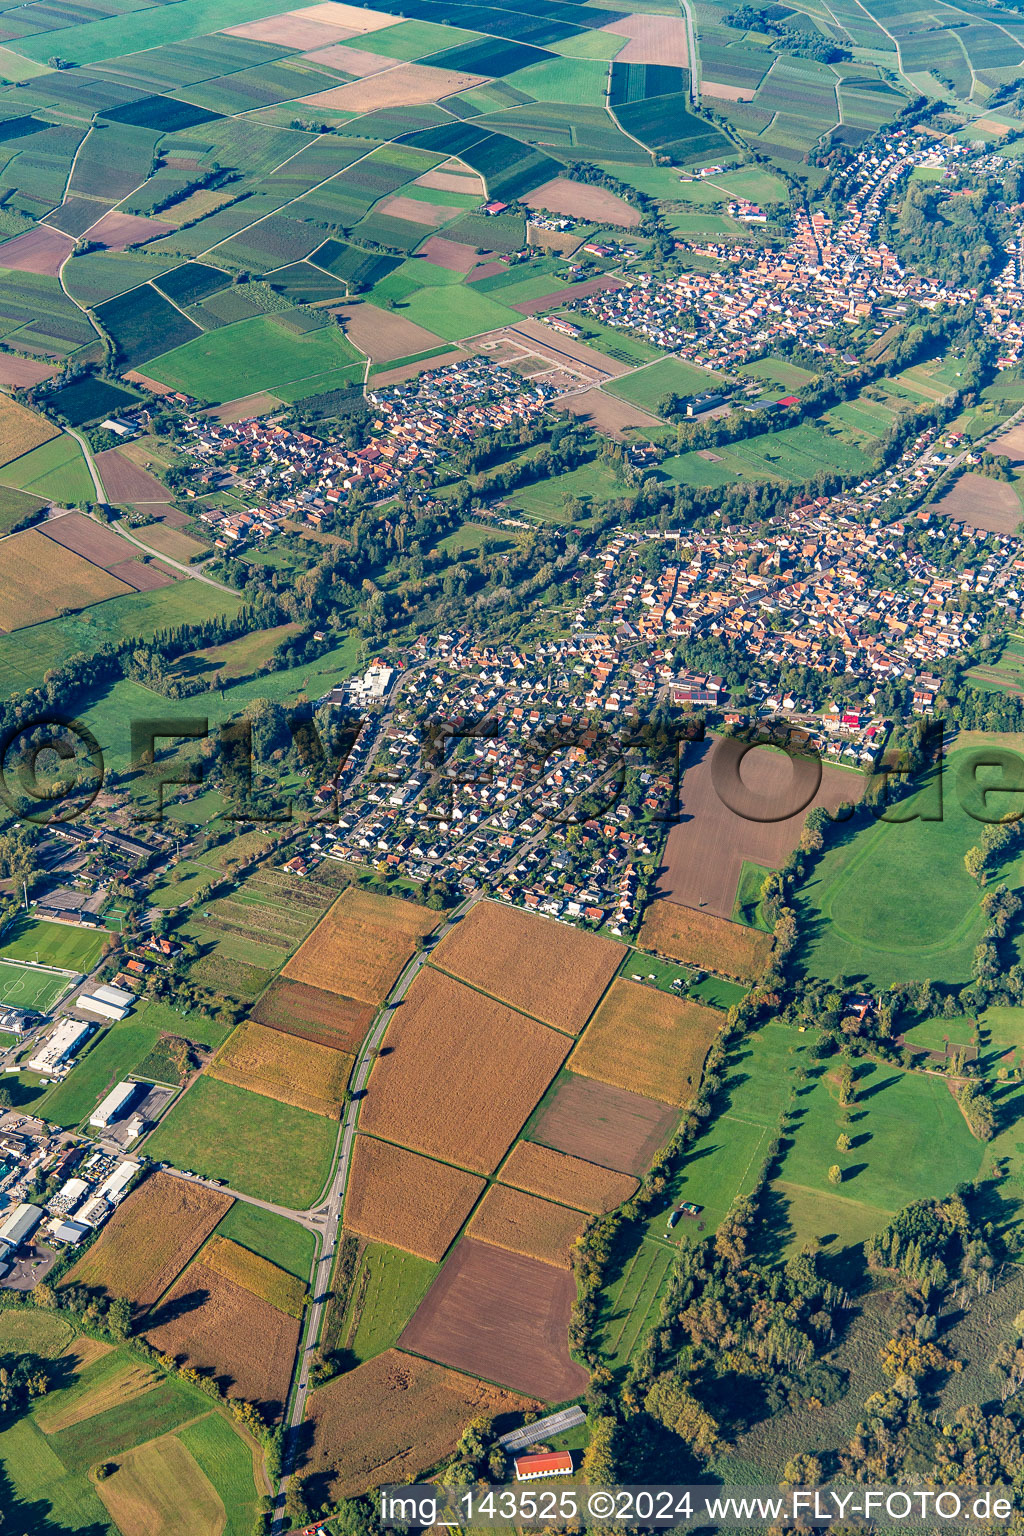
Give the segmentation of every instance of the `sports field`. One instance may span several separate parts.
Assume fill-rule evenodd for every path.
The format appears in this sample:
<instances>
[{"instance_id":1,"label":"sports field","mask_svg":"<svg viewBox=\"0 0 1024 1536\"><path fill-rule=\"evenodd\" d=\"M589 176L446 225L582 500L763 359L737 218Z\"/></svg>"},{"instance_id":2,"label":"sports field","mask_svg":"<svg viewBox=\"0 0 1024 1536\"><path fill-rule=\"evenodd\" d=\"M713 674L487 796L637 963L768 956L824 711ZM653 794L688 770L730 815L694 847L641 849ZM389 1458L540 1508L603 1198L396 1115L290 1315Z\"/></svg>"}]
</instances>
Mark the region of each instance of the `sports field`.
<instances>
[{"instance_id":1,"label":"sports field","mask_svg":"<svg viewBox=\"0 0 1024 1536\"><path fill-rule=\"evenodd\" d=\"M0 957L21 961L33 961L39 964L86 974L95 966L109 937L105 931L88 929L23 917L19 918L12 929L8 929L0 946Z\"/></svg>"},{"instance_id":2,"label":"sports field","mask_svg":"<svg viewBox=\"0 0 1024 1536\"><path fill-rule=\"evenodd\" d=\"M48 1012L67 988L71 978L38 970L33 967L11 962L0 964L0 1003L13 1007L44 1013Z\"/></svg>"}]
</instances>

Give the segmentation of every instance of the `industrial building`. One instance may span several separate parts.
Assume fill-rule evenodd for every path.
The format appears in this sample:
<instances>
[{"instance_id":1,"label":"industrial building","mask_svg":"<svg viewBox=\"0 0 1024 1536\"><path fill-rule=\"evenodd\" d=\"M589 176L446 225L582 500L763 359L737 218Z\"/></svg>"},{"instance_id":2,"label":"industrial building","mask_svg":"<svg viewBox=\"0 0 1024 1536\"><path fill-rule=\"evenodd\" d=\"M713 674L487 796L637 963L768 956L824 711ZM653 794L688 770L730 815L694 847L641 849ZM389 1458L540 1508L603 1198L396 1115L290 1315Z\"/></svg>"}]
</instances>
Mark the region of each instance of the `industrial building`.
<instances>
[{"instance_id":1,"label":"industrial building","mask_svg":"<svg viewBox=\"0 0 1024 1536\"><path fill-rule=\"evenodd\" d=\"M119 1163L116 1169L97 1189L97 1196L113 1204L118 1203L131 1181L140 1170L141 1164L131 1159L126 1159Z\"/></svg>"},{"instance_id":2,"label":"industrial building","mask_svg":"<svg viewBox=\"0 0 1024 1536\"><path fill-rule=\"evenodd\" d=\"M75 1246L92 1233L92 1228L87 1224L58 1217L47 1223L47 1232L52 1240L71 1246Z\"/></svg>"},{"instance_id":3,"label":"industrial building","mask_svg":"<svg viewBox=\"0 0 1024 1536\"><path fill-rule=\"evenodd\" d=\"M92 1196L76 1213L76 1221L93 1228L100 1226L110 1213L110 1207L107 1201L99 1196Z\"/></svg>"},{"instance_id":4,"label":"industrial building","mask_svg":"<svg viewBox=\"0 0 1024 1536\"><path fill-rule=\"evenodd\" d=\"M124 1019L130 1010L128 1005L111 1001L100 996L98 991L103 990L113 991L121 989L97 989L97 993L89 994L81 994L75 1001L74 1006L79 1009L116 1022Z\"/></svg>"},{"instance_id":5,"label":"industrial building","mask_svg":"<svg viewBox=\"0 0 1024 1536\"><path fill-rule=\"evenodd\" d=\"M111 1090L92 1113L89 1120L89 1125L94 1128L104 1128L126 1111L127 1107L136 1096L140 1085L129 1081L122 1081Z\"/></svg>"},{"instance_id":6,"label":"industrial building","mask_svg":"<svg viewBox=\"0 0 1024 1536\"><path fill-rule=\"evenodd\" d=\"M26 1203L22 1203L15 1207L0 1223L0 1257L10 1257L3 1245L10 1251L15 1250L32 1235L44 1215L42 1208Z\"/></svg>"},{"instance_id":7,"label":"industrial building","mask_svg":"<svg viewBox=\"0 0 1024 1536\"><path fill-rule=\"evenodd\" d=\"M94 1026L82 1021L64 1019L59 1022L57 1028L45 1041L28 1063L29 1070L45 1076L51 1074L68 1061L89 1035Z\"/></svg>"}]
</instances>

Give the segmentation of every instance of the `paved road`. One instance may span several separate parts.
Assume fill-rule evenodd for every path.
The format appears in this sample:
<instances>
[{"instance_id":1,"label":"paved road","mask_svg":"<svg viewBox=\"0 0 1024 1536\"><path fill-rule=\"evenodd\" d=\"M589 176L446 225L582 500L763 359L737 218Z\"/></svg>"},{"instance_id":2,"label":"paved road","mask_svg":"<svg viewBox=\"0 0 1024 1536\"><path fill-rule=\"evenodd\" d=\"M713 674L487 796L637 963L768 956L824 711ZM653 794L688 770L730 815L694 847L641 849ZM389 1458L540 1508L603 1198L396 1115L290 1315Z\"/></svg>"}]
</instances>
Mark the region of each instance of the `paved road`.
<instances>
[{"instance_id":1,"label":"paved road","mask_svg":"<svg viewBox=\"0 0 1024 1536\"><path fill-rule=\"evenodd\" d=\"M203 582L226 594L239 596L234 589L208 576L197 566L183 564L148 546L133 534L125 524L119 521L111 525L119 534L148 555L173 568L183 575Z\"/></svg>"}]
</instances>

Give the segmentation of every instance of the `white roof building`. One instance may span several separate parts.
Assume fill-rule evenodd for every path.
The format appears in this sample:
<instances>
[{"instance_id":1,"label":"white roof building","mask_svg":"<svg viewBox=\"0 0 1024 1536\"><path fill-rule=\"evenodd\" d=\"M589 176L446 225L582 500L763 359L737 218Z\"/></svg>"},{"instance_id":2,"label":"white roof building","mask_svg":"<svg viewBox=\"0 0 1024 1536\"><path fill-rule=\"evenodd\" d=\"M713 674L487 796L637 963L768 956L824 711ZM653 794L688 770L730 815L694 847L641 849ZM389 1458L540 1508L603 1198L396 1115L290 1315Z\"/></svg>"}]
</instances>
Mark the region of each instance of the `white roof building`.
<instances>
[{"instance_id":1,"label":"white roof building","mask_svg":"<svg viewBox=\"0 0 1024 1536\"><path fill-rule=\"evenodd\" d=\"M16 1248L34 1232L43 1216L42 1208L23 1202L15 1207L0 1224L0 1242L4 1242L12 1248Z\"/></svg>"},{"instance_id":2,"label":"white roof building","mask_svg":"<svg viewBox=\"0 0 1024 1536\"><path fill-rule=\"evenodd\" d=\"M71 1057L88 1035L92 1026L82 1021L64 1019L59 1022L57 1028L43 1043L28 1064L30 1070L46 1076Z\"/></svg>"},{"instance_id":3,"label":"white roof building","mask_svg":"<svg viewBox=\"0 0 1024 1536\"><path fill-rule=\"evenodd\" d=\"M120 1115L135 1096L139 1087L136 1082L122 1081L104 1098L91 1115L89 1121L90 1126L96 1128L104 1128Z\"/></svg>"},{"instance_id":4,"label":"white roof building","mask_svg":"<svg viewBox=\"0 0 1024 1536\"><path fill-rule=\"evenodd\" d=\"M69 1178L47 1203L47 1209L52 1212L58 1211L66 1215L70 1215L87 1194L90 1186L86 1181L80 1178Z\"/></svg>"},{"instance_id":5,"label":"white roof building","mask_svg":"<svg viewBox=\"0 0 1024 1536\"><path fill-rule=\"evenodd\" d=\"M80 1009L114 1021L118 1021L124 1018L129 1011L127 1006L109 1002L96 995L82 994L75 1000L74 1006Z\"/></svg>"},{"instance_id":6,"label":"white roof building","mask_svg":"<svg viewBox=\"0 0 1024 1536\"><path fill-rule=\"evenodd\" d=\"M116 1203L141 1167L140 1163L130 1159L126 1159L121 1162L115 1170L97 1190L97 1196L112 1203Z\"/></svg>"},{"instance_id":7,"label":"white roof building","mask_svg":"<svg viewBox=\"0 0 1024 1536\"><path fill-rule=\"evenodd\" d=\"M122 1007L130 1006L135 1000L135 995L131 991L108 984L104 984L95 988L91 995L100 1000Z\"/></svg>"}]
</instances>

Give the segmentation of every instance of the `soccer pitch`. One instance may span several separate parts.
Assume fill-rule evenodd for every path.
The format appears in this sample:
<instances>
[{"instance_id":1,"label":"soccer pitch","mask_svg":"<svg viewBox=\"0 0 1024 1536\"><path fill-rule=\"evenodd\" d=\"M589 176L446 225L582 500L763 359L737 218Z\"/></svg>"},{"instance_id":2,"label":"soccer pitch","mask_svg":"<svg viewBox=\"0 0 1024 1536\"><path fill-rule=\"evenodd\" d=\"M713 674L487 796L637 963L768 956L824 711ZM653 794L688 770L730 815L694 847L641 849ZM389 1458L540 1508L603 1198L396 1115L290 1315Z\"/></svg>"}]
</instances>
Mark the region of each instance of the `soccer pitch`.
<instances>
[{"instance_id":1,"label":"soccer pitch","mask_svg":"<svg viewBox=\"0 0 1024 1536\"><path fill-rule=\"evenodd\" d=\"M9 962L0 962L0 1006L4 1005L44 1013L50 1011L56 1000L66 989L71 977L39 970L33 967Z\"/></svg>"}]
</instances>

